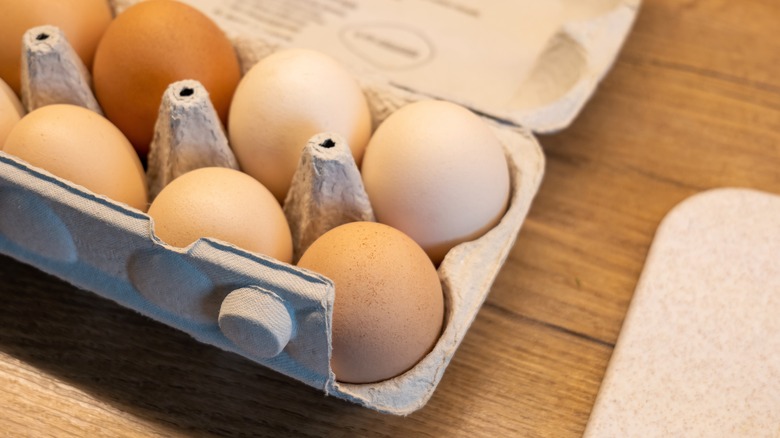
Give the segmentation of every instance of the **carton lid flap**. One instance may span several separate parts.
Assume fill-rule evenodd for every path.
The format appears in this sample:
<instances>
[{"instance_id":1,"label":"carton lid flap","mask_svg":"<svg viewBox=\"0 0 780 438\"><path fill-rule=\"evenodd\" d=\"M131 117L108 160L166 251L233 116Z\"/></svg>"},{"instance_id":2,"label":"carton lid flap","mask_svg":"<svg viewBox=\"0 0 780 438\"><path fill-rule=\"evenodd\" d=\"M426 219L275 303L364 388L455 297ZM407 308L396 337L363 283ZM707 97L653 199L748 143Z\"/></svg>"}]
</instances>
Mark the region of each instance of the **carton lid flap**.
<instances>
[{"instance_id":1,"label":"carton lid flap","mask_svg":"<svg viewBox=\"0 0 780 438\"><path fill-rule=\"evenodd\" d=\"M473 0L387 0L298 2L293 9L287 2L232 0L185 0L211 16L232 36L257 38L282 47L301 47L319 50L329 54L348 66L358 75L380 76L393 85L422 94L459 103L483 114L525 126L537 132L549 132L564 128L570 124L610 67L632 25L640 0L545 1L523 0L488 2Z\"/></svg>"}]
</instances>

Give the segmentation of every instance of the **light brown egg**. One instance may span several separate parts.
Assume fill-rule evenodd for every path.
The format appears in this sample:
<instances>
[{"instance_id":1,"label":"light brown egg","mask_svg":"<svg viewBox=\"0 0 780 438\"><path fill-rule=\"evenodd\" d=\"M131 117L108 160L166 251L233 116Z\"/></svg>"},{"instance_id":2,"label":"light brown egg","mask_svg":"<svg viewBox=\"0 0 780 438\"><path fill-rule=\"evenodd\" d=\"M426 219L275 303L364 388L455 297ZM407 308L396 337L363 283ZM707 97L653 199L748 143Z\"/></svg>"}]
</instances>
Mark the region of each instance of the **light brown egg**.
<instances>
[{"instance_id":1,"label":"light brown egg","mask_svg":"<svg viewBox=\"0 0 780 438\"><path fill-rule=\"evenodd\" d=\"M366 190L378 221L397 228L411 237L424 248L435 264L439 264L451 248L460 243L478 238L497 224L507 209L510 191L509 171L503 149L497 137L483 120L465 108L450 102L429 100L414 103L403 107L392 114L378 127L367 147L361 172Z\"/></svg>"},{"instance_id":2,"label":"light brown egg","mask_svg":"<svg viewBox=\"0 0 780 438\"><path fill-rule=\"evenodd\" d=\"M331 365L338 381L354 383L368 383L389 379L409 370L431 350L439 338L442 327L444 309L442 288L436 270L423 250L411 239L399 231L382 224L367 222L354 222L333 229L323 235L310 246L297 265L320 273L333 280L335 285L332 333L333 346Z\"/></svg>"},{"instance_id":3,"label":"light brown egg","mask_svg":"<svg viewBox=\"0 0 780 438\"><path fill-rule=\"evenodd\" d=\"M23 106L16 95L4 81L0 78L0 150L2 150L5 139L15 123L19 121L25 113Z\"/></svg>"},{"instance_id":4,"label":"light brown egg","mask_svg":"<svg viewBox=\"0 0 780 438\"><path fill-rule=\"evenodd\" d=\"M93 57L99 40L112 18L111 10L107 0L4 0L0 12L0 76L19 96L21 87L20 74L22 36L30 28L43 25L51 25L59 27L87 67L92 65Z\"/></svg>"},{"instance_id":5,"label":"light brown egg","mask_svg":"<svg viewBox=\"0 0 780 438\"><path fill-rule=\"evenodd\" d=\"M285 199L304 146L313 135L323 132L336 132L346 139L356 163L360 164L365 146L371 134L371 115L364 95L357 82L346 69L333 59L316 51L301 49L285 49L268 56L251 68L240 82L231 105L229 127L230 142L242 169L268 187L281 203Z\"/></svg>"},{"instance_id":6,"label":"light brown egg","mask_svg":"<svg viewBox=\"0 0 780 438\"><path fill-rule=\"evenodd\" d=\"M185 247L203 237L215 238L238 246L246 250L264 254L288 263L292 260L292 238L284 213L273 195L261 184L251 177L236 170L218 167L210 167L190 171L175 179L162 190L150 206L148 213L154 220L155 234L166 243L179 247Z\"/></svg>"},{"instance_id":7,"label":"light brown egg","mask_svg":"<svg viewBox=\"0 0 780 438\"><path fill-rule=\"evenodd\" d=\"M14 125L5 142L3 150L55 175L80 185L94 192L143 211L147 209L147 189L145 175L139 159L129 142L119 130L107 120L94 112L78 106L60 104L45 106L31 112Z\"/></svg>"},{"instance_id":8,"label":"light brown egg","mask_svg":"<svg viewBox=\"0 0 780 438\"><path fill-rule=\"evenodd\" d=\"M123 131L142 157L147 155L163 93L170 84L179 80L192 79L199 81L208 91L213 104L223 123L226 123L232 95L240 78L239 63L232 45L220 28L199 10L180 2L165 0L139 2L120 14L107 29L97 49L93 66L94 85L96 96L107 117Z\"/></svg>"}]
</instances>

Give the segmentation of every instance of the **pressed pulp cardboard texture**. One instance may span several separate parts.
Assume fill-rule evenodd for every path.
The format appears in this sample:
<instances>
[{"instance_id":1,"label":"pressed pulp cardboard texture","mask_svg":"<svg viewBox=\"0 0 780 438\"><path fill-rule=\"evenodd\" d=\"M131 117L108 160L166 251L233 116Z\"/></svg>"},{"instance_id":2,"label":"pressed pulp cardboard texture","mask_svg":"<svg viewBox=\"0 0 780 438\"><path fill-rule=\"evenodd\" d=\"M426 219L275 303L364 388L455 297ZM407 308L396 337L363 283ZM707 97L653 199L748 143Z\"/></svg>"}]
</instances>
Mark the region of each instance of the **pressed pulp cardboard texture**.
<instances>
[{"instance_id":1,"label":"pressed pulp cardboard texture","mask_svg":"<svg viewBox=\"0 0 780 438\"><path fill-rule=\"evenodd\" d=\"M746 189L718 189L699 194L681 203L664 219L657 232L598 396L585 435L590 438L601 437L735 436L780 437L780 276L780 196Z\"/></svg>"},{"instance_id":2,"label":"pressed pulp cardboard texture","mask_svg":"<svg viewBox=\"0 0 780 438\"><path fill-rule=\"evenodd\" d=\"M171 248L153 235L153 221L143 213L94 194L0 152L0 202L4 213L0 222L0 251L192 335L196 339L242 355L327 392L382 411L403 414L419 408L427 401L488 292L513 243L541 180L543 169L543 155L533 137L503 128L495 128L505 147L512 174L512 196L510 208L500 223L480 239L459 245L448 254L439 269L448 303L446 328L435 349L413 369L401 376L379 384L351 385L337 383L329 368L330 346L330 325L334 295L333 283L326 278L218 241L204 239L185 249ZM297 332L278 356L269 358L235 344L222 333L218 324L221 305L229 295L256 287L264 294L283 300ZM273 336L274 324L263 318L265 307L245 316L255 324L254 336Z\"/></svg>"},{"instance_id":3,"label":"pressed pulp cardboard texture","mask_svg":"<svg viewBox=\"0 0 780 438\"><path fill-rule=\"evenodd\" d=\"M511 205L500 223L480 239L453 248L438 269L447 302L445 330L432 352L407 373L381 383L360 385L338 383L329 367L331 326L334 286L328 278L210 239L203 239L186 248L172 248L155 237L153 222L147 215L97 195L0 152L0 251L183 331L201 341L241 355L326 392L386 413L406 414L422 407L429 399L479 309L514 242L543 176L544 158L540 146L528 130L485 119L503 144L511 175ZM535 52L540 60L517 73L530 79L544 71L546 84L557 77L547 75L563 59L571 59L561 47L560 38L577 41L577 55L587 67L571 87L559 86L564 97L527 110L525 114L541 114L539 130L560 128L571 120L609 66L630 26L637 3L618 1L596 14L595 9L581 8L566 23L560 9L537 8L535 13L563 20L560 26L542 26L555 31L547 46L528 42L523 57ZM245 71L258 60L285 44L281 40L249 34L237 11L260 3L242 1L224 2L192 1L221 23L233 38ZM379 70L352 66L368 98L375 125L404 104L429 97L390 80ZM230 316L230 333L220 329L219 318L226 313ZM552 94L532 91L537 104ZM578 41L570 29L590 29ZM599 39L601 45L591 54L588 45ZM543 64L550 55L556 60L551 67ZM234 335L253 340L238 344ZM117 2L118 9L134 2ZM501 109L487 113L504 116Z\"/></svg>"}]
</instances>

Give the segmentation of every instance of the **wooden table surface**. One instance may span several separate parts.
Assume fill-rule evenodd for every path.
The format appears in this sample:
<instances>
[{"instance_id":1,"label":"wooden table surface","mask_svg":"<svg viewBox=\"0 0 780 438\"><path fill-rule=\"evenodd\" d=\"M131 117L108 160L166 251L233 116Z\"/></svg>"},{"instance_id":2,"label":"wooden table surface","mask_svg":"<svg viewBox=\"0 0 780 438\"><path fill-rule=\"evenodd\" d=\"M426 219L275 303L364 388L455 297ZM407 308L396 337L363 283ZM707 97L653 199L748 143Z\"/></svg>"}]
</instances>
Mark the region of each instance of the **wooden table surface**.
<instances>
[{"instance_id":1,"label":"wooden table surface","mask_svg":"<svg viewBox=\"0 0 780 438\"><path fill-rule=\"evenodd\" d=\"M773 0L645 0L633 31L613 69L574 124L559 134L539 137L548 159L545 178L523 229L486 302L426 408L406 417L390 417L332 398L239 357L196 342L188 336L48 276L8 258L0 257L0 436L256 435L261 436L579 436L583 432L658 223L675 204L700 191L725 186L751 187L780 194L780 37L780 2Z\"/></svg>"}]
</instances>

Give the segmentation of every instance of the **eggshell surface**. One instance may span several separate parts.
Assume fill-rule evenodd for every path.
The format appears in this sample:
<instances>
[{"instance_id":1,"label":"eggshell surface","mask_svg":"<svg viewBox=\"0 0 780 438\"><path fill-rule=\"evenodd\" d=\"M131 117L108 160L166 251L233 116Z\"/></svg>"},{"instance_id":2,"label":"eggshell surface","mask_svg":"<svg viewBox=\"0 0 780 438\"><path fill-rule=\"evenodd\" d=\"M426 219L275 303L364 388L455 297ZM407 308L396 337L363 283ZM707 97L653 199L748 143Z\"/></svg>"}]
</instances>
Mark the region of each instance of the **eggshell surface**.
<instances>
[{"instance_id":1,"label":"eggshell surface","mask_svg":"<svg viewBox=\"0 0 780 438\"><path fill-rule=\"evenodd\" d=\"M147 209L147 189L145 176L140 160L129 142L119 130L102 116L79 106L58 104L45 106L31 112L14 125L5 142L3 150L55 175L80 185L94 192L143 211Z\"/></svg>"},{"instance_id":2,"label":"eggshell surface","mask_svg":"<svg viewBox=\"0 0 780 438\"><path fill-rule=\"evenodd\" d=\"M324 234L310 246L299 261L298 266L321 273L335 282L335 299L333 311L331 368L339 381L353 383L371 383L392 378L410 369L432 349L439 337L442 328L444 309L442 288L435 268L422 249L406 235L388 226L370 222L353 222L335 228Z\"/></svg>"},{"instance_id":3,"label":"eggshell surface","mask_svg":"<svg viewBox=\"0 0 780 438\"><path fill-rule=\"evenodd\" d=\"M478 238L498 223L507 208L510 190L509 170L503 149L498 139L483 120L468 110L456 104L444 101L428 100L407 105L393 113L377 128L366 149L362 170L363 181L378 222L385 223L406 233L424 249L437 266L449 250L457 244Z\"/></svg>"},{"instance_id":4,"label":"eggshell surface","mask_svg":"<svg viewBox=\"0 0 780 438\"><path fill-rule=\"evenodd\" d=\"M263 183L282 203L289 188L303 148L313 135L323 132L335 132L346 139L355 160L359 164L371 133L371 116L365 97L356 80L335 60L316 51L301 49L284 49L264 58L247 72L236 90L230 110L229 130L230 142L242 169Z\"/></svg>"},{"instance_id":5,"label":"eggshell surface","mask_svg":"<svg viewBox=\"0 0 780 438\"><path fill-rule=\"evenodd\" d=\"M122 130L143 157L148 153L163 93L170 83L186 79L195 79L205 87L222 122L226 123L232 95L240 78L239 63L232 45L220 28L199 10L180 2L165 0L144 1L132 6L116 17L106 31L96 51L93 72L96 96L107 117Z\"/></svg>"},{"instance_id":6,"label":"eggshell surface","mask_svg":"<svg viewBox=\"0 0 780 438\"><path fill-rule=\"evenodd\" d=\"M0 80L0 150L2 150L5 139L15 123L19 121L25 113L23 106L14 92L1 78Z\"/></svg>"},{"instance_id":7,"label":"eggshell surface","mask_svg":"<svg viewBox=\"0 0 780 438\"><path fill-rule=\"evenodd\" d=\"M112 15L108 0L3 0L2 5L2 13L0 13L0 77L19 95L21 90L20 73L22 42L22 36L30 28L43 25L52 25L61 29L69 42L87 67L91 67L95 51L100 38L112 19Z\"/></svg>"},{"instance_id":8,"label":"eggshell surface","mask_svg":"<svg viewBox=\"0 0 780 438\"><path fill-rule=\"evenodd\" d=\"M179 247L185 247L203 237L209 237L225 241L250 251L267 255L288 263L292 260L292 241L291 234L282 209L274 197L263 185L244 173L229 168L211 167L190 171L175 179L162 190L150 206L148 214L154 219L155 234L166 243Z\"/></svg>"}]
</instances>

